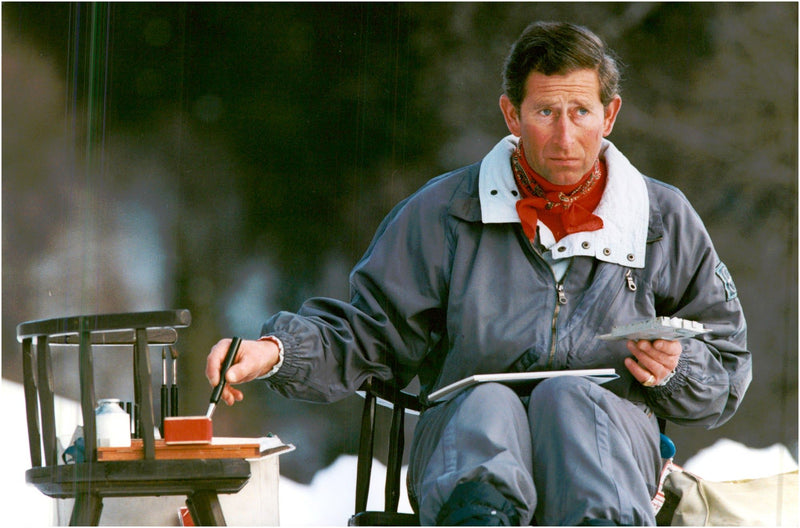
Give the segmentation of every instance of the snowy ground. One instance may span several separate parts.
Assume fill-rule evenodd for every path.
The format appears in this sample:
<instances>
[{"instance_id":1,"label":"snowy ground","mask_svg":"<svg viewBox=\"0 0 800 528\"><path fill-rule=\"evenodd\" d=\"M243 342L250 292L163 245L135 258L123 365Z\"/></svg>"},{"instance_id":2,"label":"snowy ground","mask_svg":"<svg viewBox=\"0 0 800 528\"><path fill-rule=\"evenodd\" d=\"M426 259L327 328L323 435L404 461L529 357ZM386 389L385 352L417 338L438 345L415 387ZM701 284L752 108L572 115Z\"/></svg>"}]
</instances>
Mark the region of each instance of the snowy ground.
<instances>
[{"instance_id":1,"label":"snowy ground","mask_svg":"<svg viewBox=\"0 0 800 528\"><path fill-rule=\"evenodd\" d=\"M354 514L355 493L356 456L341 456L332 465L317 473L310 485L306 486L285 478L281 480L279 492L281 526L345 526L349 517ZM371 488L368 505L369 510L378 510L383 508L385 466L376 461L373 466L373 471L370 483ZM405 486L401 486L401 496L398 510L402 512L412 512L408 501ZM401 475L401 482L405 482L405 466Z\"/></svg>"},{"instance_id":2,"label":"snowy ground","mask_svg":"<svg viewBox=\"0 0 800 528\"><path fill-rule=\"evenodd\" d=\"M25 483L24 474L30 465L24 409L24 397L20 385L3 380L0 389L0 397L4 403L0 416L5 427L2 443L4 458L2 474L2 506L4 526L27 527L52 526L55 518L53 501ZM342 456L327 468L317 473L310 485L306 486L282 477L279 487L280 517L282 526L346 526L347 519L352 515L355 501L355 456ZM709 480L729 480L761 477L794 470L799 466L785 447L777 444L765 449L752 449L727 439L722 439L683 464L684 468ZM371 482L370 509L378 509L382 506L385 468L376 461ZM58 419L64 422L77 421L79 412L75 402L60 402ZM411 511L405 491L401 497L400 511Z\"/></svg>"}]
</instances>

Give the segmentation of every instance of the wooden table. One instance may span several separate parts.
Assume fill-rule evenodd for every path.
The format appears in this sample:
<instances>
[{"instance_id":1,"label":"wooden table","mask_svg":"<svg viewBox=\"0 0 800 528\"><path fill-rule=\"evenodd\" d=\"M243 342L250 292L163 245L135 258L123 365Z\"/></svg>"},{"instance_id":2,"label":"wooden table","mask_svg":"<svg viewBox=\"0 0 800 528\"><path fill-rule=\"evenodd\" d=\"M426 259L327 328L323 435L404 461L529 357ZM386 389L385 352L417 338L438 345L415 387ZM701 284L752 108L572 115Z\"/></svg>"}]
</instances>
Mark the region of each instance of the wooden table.
<instances>
[{"instance_id":1,"label":"wooden table","mask_svg":"<svg viewBox=\"0 0 800 528\"><path fill-rule=\"evenodd\" d=\"M31 468L26 473L26 481L48 496L55 498L76 498L70 525L97 525L102 511L102 499L106 497L185 495L187 504L197 525L226 525L218 499L217 493L235 493L242 489L250 477L250 463L245 459L185 459L181 460L147 460L96 462Z\"/></svg>"}]
</instances>

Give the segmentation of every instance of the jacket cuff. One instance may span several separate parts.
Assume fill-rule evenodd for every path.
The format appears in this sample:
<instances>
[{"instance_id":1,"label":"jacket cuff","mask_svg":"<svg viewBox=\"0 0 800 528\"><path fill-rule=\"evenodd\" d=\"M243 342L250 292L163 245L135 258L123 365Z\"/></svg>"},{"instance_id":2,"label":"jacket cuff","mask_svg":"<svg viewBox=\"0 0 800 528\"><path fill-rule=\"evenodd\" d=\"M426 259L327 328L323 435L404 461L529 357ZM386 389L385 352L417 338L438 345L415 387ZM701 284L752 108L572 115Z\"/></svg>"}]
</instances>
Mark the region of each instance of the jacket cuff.
<instances>
[{"instance_id":1,"label":"jacket cuff","mask_svg":"<svg viewBox=\"0 0 800 528\"><path fill-rule=\"evenodd\" d=\"M278 338L273 335L268 335L260 337L258 341L270 341L274 343L278 346L279 350L279 358L277 362L270 371L263 375L258 377L258 379L266 379L271 377L279 371L282 366L284 362L285 354L285 349L282 341Z\"/></svg>"},{"instance_id":2,"label":"jacket cuff","mask_svg":"<svg viewBox=\"0 0 800 528\"><path fill-rule=\"evenodd\" d=\"M689 361L682 356L681 356L676 367L673 372L670 379L664 384L651 387L646 390L656 399L668 397L670 395L675 391L686 384L688 380L687 376L689 371Z\"/></svg>"},{"instance_id":3,"label":"jacket cuff","mask_svg":"<svg viewBox=\"0 0 800 528\"><path fill-rule=\"evenodd\" d=\"M259 378L271 385L280 385L296 377L298 371L297 364L297 358L295 352L297 345L297 339L292 335L288 333L280 331L276 331L262 337L261 339L269 339L277 342L281 356L278 363L268 374Z\"/></svg>"}]
</instances>

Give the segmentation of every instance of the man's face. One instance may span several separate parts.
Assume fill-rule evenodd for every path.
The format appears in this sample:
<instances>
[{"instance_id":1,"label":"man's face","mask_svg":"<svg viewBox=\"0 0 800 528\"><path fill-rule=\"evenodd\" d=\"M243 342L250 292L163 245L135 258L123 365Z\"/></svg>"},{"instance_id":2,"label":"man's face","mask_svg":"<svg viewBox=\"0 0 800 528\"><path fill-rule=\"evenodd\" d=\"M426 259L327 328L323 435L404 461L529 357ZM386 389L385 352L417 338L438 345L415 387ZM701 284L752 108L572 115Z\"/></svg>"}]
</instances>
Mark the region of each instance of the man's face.
<instances>
[{"instance_id":1,"label":"man's face","mask_svg":"<svg viewBox=\"0 0 800 528\"><path fill-rule=\"evenodd\" d=\"M526 80L526 95L519 108L515 108L506 95L501 96L500 103L510 133L522 138L527 162L537 173L553 184L568 185L578 182L591 168L598 156L603 137L610 134L622 101L618 95L605 107L601 104L599 80L596 70L585 69L562 75L546 75L533 71Z\"/></svg>"}]
</instances>

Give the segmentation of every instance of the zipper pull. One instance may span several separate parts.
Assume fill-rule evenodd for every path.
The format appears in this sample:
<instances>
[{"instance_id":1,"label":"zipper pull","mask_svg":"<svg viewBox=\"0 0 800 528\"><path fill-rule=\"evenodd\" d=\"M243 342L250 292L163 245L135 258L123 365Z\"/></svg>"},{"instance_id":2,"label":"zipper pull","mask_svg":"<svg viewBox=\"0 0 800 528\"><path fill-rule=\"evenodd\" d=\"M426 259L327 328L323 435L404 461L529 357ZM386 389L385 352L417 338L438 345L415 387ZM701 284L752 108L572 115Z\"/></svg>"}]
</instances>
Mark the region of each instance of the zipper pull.
<instances>
[{"instance_id":1,"label":"zipper pull","mask_svg":"<svg viewBox=\"0 0 800 528\"><path fill-rule=\"evenodd\" d=\"M558 303L562 305L566 304L567 302L567 298L565 294L564 288L562 283L558 283L557 286Z\"/></svg>"},{"instance_id":2,"label":"zipper pull","mask_svg":"<svg viewBox=\"0 0 800 528\"><path fill-rule=\"evenodd\" d=\"M628 289L633 292L637 291L637 286L632 276L632 271L631 269L627 269L625 275L626 280Z\"/></svg>"}]
</instances>

